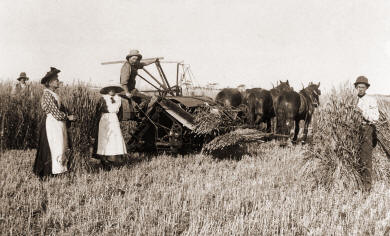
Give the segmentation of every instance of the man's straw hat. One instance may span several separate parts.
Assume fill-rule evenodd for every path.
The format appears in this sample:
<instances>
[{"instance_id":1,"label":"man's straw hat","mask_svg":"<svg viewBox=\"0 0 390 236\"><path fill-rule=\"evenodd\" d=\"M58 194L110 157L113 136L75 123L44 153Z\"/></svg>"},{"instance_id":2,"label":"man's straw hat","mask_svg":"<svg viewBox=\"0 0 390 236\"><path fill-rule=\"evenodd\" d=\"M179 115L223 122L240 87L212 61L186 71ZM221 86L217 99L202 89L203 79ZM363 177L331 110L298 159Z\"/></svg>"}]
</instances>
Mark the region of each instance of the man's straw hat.
<instances>
[{"instance_id":1,"label":"man's straw hat","mask_svg":"<svg viewBox=\"0 0 390 236\"><path fill-rule=\"evenodd\" d=\"M140 60L142 59L142 55L140 54L138 50L131 50L127 56L126 55L126 59L127 61L130 57L135 56L137 56L139 59Z\"/></svg>"},{"instance_id":2,"label":"man's straw hat","mask_svg":"<svg viewBox=\"0 0 390 236\"><path fill-rule=\"evenodd\" d=\"M19 81L22 79L25 79L26 81L30 79L27 77L25 72L21 72L19 78L16 79Z\"/></svg>"},{"instance_id":3,"label":"man's straw hat","mask_svg":"<svg viewBox=\"0 0 390 236\"><path fill-rule=\"evenodd\" d=\"M370 87L370 83L369 85L368 80L365 76L359 76L356 80L356 82L354 84L355 88L358 84L364 84L368 87L366 88Z\"/></svg>"}]
</instances>

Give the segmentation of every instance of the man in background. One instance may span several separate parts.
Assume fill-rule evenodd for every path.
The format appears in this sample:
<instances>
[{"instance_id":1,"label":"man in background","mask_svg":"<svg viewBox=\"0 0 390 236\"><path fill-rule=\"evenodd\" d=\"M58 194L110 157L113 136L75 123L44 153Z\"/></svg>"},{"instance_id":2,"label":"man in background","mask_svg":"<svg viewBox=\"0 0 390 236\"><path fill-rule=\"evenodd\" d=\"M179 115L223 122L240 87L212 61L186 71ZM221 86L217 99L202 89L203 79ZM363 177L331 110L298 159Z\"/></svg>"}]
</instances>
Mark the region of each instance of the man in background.
<instances>
[{"instance_id":1,"label":"man in background","mask_svg":"<svg viewBox=\"0 0 390 236\"><path fill-rule=\"evenodd\" d=\"M21 72L19 77L17 78L18 82L15 86L12 91L12 95L19 95L28 94L29 90L30 90L29 85L25 82L29 80L29 78L27 77L25 72Z\"/></svg>"},{"instance_id":2,"label":"man in background","mask_svg":"<svg viewBox=\"0 0 390 236\"><path fill-rule=\"evenodd\" d=\"M362 113L363 118L362 131L362 138L363 138L360 151L360 158L361 170L360 172L364 189L365 191L370 192L372 184L372 151L376 144L375 131L375 124L379 118L379 112L377 102L375 98L366 94L366 90L370 87L370 85L367 78L363 76L359 76L354 84L357 91L358 101L357 106L358 110Z\"/></svg>"}]
</instances>

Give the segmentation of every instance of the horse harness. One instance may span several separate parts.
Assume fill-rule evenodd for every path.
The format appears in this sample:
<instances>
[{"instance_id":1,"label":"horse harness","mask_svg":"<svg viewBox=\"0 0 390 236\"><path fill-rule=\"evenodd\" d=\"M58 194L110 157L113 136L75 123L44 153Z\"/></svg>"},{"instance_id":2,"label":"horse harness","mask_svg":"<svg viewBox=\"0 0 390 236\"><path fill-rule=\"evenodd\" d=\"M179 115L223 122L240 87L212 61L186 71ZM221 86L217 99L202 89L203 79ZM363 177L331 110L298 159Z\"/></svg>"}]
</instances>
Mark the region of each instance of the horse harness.
<instances>
[{"instance_id":1,"label":"horse harness","mask_svg":"<svg viewBox=\"0 0 390 236\"><path fill-rule=\"evenodd\" d=\"M304 90L299 93L301 102L299 109L299 114L305 114L305 119L313 113L314 109L314 105L317 104L318 106L318 103L314 101L312 100L314 100L311 95L310 96L306 90ZM312 92L316 93L315 91ZM305 113L306 110L306 115Z\"/></svg>"}]
</instances>

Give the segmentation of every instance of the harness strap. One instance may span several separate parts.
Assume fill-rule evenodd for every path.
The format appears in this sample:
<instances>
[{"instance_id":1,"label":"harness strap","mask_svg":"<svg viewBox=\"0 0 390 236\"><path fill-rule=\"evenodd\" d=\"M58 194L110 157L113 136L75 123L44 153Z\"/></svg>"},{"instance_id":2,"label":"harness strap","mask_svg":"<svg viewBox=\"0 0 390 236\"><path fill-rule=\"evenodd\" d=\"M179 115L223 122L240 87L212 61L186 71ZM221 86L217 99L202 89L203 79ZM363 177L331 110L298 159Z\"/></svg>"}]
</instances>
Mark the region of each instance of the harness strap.
<instances>
[{"instance_id":1,"label":"harness strap","mask_svg":"<svg viewBox=\"0 0 390 236\"><path fill-rule=\"evenodd\" d=\"M300 93L299 92L301 103L299 108L299 112L300 114L303 113L307 108L308 110L308 105L306 97Z\"/></svg>"}]
</instances>

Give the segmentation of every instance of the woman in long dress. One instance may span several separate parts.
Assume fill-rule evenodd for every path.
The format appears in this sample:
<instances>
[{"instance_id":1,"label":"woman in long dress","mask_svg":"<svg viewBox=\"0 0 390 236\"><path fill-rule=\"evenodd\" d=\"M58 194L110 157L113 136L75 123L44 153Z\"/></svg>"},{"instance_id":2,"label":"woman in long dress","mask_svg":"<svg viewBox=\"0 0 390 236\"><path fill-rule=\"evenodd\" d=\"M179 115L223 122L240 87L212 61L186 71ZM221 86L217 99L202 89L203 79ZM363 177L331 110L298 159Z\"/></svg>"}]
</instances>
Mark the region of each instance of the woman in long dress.
<instances>
[{"instance_id":1,"label":"woman in long dress","mask_svg":"<svg viewBox=\"0 0 390 236\"><path fill-rule=\"evenodd\" d=\"M121 107L121 98L116 94L124 91L119 85L113 84L100 89L102 90L100 92L102 95L98 104L98 111L100 118L98 130L97 145L97 153L100 157L102 163L105 167L109 168L108 164L117 162L122 156L127 153L126 146L123 136L121 131L120 124L117 114Z\"/></svg>"},{"instance_id":2,"label":"woman in long dress","mask_svg":"<svg viewBox=\"0 0 390 236\"><path fill-rule=\"evenodd\" d=\"M41 125L40 131L39 144L33 169L33 172L38 176L42 178L45 176L49 176L63 173L67 171L67 159L65 153L68 146L68 140L66 126L66 121L71 121L76 120L74 116L65 113L65 108L61 102L61 100L57 93L55 92L59 86L58 73L61 71L51 66L51 70L42 78L41 82L45 87L41 101L41 105L42 109L46 115Z\"/></svg>"}]
</instances>

